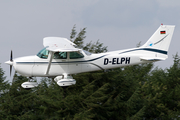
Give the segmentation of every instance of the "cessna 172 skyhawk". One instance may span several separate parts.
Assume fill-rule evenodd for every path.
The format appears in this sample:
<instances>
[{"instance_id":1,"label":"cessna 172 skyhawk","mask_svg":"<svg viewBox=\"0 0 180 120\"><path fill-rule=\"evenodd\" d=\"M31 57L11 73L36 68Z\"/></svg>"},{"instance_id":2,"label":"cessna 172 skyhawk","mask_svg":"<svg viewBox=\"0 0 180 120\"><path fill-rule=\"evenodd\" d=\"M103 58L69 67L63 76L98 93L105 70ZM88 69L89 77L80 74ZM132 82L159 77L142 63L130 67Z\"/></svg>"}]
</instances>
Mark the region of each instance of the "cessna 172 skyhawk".
<instances>
[{"instance_id":1,"label":"cessna 172 skyhawk","mask_svg":"<svg viewBox=\"0 0 180 120\"><path fill-rule=\"evenodd\" d=\"M161 25L157 30L144 45L138 48L127 49L110 52L96 54L92 54L88 52L81 49L76 48L74 43L69 40L65 38L55 37L47 37L43 39L43 44L45 48L40 51L37 55L17 58L13 60L12 57L12 51L10 61L4 62L14 67L15 71L24 76L31 77L55 77L54 81L55 80L59 86L68 86L76 84L76 80L72 78L71 74L101 70L109 69L126 66L138 64L165 60L168 56L168 50L172 37L175 26L165 25ZM25 82L20 85L24 88L32 88L38 85L36 82L27 81L29 82Z\"/></svg>"}]
</instances>

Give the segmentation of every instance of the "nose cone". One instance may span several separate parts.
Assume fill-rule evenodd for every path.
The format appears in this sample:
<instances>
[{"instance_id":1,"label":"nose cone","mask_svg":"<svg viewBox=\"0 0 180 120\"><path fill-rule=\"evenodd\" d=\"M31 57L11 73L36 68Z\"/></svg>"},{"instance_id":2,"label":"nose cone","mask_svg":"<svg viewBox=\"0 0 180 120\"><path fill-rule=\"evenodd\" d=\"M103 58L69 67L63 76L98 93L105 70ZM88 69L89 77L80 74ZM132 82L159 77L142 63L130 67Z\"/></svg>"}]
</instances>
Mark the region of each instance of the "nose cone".
<instances>
[{"instance_id":1,"label":"nose cone","mask_svg":"<svg viewBox=\"0 0 180 120\"><path fill-rule=\"evenodd\" d=\"M6 61L5 63L9 65L13 65L13 62L11 61Z\"/></svg>"}]
</instances>

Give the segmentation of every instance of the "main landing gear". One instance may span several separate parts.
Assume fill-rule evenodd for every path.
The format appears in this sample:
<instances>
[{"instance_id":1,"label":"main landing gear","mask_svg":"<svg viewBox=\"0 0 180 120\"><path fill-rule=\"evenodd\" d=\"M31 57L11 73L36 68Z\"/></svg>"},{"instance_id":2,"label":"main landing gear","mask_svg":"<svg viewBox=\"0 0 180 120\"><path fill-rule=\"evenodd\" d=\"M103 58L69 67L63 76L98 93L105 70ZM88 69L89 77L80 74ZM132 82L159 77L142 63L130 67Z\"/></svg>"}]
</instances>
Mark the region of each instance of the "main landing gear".
<instances>
[{"instance_id":1,"label":"main landing gear","mask_svg":"<svg viewBox=\"0 0 180 120\"><path fill-rule=\"evenodd\" d=\"M55 78L54 79L55 83L56 81L58 85L61 86L70 86L76 84L76 80L75 79L74 80L72 76L65 74L62 75L64 76L58 76Z\"/></svg>"}]
</instances>

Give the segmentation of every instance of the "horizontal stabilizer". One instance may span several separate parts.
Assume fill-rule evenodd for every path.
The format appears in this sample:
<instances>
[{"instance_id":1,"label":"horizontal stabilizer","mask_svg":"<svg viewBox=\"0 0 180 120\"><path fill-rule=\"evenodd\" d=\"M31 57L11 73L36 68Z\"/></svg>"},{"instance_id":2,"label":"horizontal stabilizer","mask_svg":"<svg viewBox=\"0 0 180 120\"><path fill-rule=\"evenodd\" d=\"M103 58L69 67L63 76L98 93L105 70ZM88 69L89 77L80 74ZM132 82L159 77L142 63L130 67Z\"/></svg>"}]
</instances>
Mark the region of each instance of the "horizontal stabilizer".
<instances>
[{"instance_id":1,"label":"horizontal stabilizer","mask_svg":"<svg viewBox=\"0 0 180 120\"><path fill-rule=\"evenodd\" d=\"M151 57L140 57L141 60L146 61L162 61L166 59L167 58L154 57L155 58Z\"/></svg>"}]
</instances>

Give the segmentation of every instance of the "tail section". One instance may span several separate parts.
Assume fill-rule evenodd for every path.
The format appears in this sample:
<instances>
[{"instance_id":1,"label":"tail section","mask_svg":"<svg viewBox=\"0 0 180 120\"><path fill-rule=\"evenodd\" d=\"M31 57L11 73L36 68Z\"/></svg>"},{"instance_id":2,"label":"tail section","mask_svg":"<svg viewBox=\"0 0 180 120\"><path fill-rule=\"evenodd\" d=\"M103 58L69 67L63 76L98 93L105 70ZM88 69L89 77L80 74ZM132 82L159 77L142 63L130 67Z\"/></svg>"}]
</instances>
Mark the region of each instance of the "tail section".
<instances>
[{"instance_id":1,"label":"tail section","mask_svg":"<svg viewBox=\"0 0 180 120\"><path fill-rule=\"evenodd\" d=\"M169 25L161 25L156 31L144 45L139 48L149 49L154 50L152 51L156 52L155 57L165 59L167 58L167 54L169 47L171 41L175 26Z\"/></svg>"}]
</instances>

